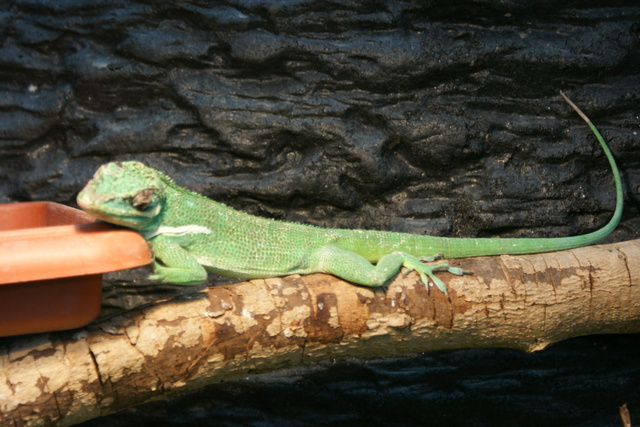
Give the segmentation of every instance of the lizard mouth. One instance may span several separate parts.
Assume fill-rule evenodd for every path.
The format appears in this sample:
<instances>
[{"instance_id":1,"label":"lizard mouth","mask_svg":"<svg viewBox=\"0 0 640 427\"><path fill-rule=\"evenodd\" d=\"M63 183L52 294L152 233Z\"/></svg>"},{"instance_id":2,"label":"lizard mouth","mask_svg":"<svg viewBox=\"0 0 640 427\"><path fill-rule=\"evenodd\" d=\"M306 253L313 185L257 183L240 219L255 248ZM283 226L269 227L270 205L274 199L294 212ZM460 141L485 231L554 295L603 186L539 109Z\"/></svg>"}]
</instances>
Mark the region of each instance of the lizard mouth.
<instances>
[{"instance_id":1,"label":"lizard mouth","mask_svg":"<svg viewBox=\"0 0 640 427\"><path fill-rule=\"evenodd\" d=\"M123 212L119 210L107 210L105 206L98 208L82 196L87 196L80 193L77 198L77 203L79 207L87 213L96 218L110 223L123 226L134 229L138 229L150 220L148 217L137 215L133 215L129 212Z\"/></svg>"},{"instance_id":2,"label":"lizard mouth","mask_svg":"<svg viewBox=\"0 0 640 427\"><path fill-rule=\"evenodd\" d=\"M117 215L113 215L99 211L83 208L86 212L97 219L102 220L109 223L122 226L136 230L143 228L145 226L149 219L145 217L126 215L119 214Z\"/></svg>"},{"instance_id":3,"label":"lizard mouth","mask_svg":"<svg viewBox=\"0 0 640 427\"><path fill-rule=\"evenodd\" d=\"M91 209L91 205L81 197L82 195L82 193L80 193L77 198L76 201L79 207L84 210L86 211L90 211Z\"/></svg>"}]
</instances>

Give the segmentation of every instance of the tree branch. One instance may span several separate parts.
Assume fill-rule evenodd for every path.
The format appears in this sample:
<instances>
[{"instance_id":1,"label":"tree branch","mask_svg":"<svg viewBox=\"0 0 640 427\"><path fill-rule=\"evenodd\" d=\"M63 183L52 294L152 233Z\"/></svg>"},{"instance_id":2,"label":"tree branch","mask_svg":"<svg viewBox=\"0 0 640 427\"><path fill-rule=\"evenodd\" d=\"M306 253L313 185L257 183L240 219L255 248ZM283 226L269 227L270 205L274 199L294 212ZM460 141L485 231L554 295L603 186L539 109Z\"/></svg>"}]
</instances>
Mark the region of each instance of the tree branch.
<instances>
[{"instance_id":1,"label":"tree branch","mask_svg":"<svg viewBox=\"0 0 640 427\"><path fill-rule=\"evenodd\" d=\"M529 351L539 350L554 342L574 336L608 333L635 333L640 331L640 240L546 254L474 258L452 261L474 274L461 277L443 273L441 277L450 288L450 300L434 288L426 289L414 274L398 276L387 289L371 289L354 286L331 276L319 274L260 280L217 287L139 309L73 331L5 339L0 344L0 424L26 426L49 424L69 425L172 394L198 388L211 383L315 361L348 356L369 356L477 347L506 347Z\"/></svg>"}]
</instances>

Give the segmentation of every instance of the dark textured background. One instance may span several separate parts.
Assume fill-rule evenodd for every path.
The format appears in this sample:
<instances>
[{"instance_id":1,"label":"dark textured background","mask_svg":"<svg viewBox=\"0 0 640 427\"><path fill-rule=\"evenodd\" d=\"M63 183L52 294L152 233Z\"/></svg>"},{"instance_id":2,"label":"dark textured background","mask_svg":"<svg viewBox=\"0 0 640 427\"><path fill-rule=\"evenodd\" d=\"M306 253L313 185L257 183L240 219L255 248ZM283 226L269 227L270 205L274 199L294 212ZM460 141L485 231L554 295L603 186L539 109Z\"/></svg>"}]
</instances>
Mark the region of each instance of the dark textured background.
<instances>
[{"instance_id":1,"label":"dark textured background","mask_svg":"<svg viewBox=\"0 0 640 427\"><path fill-rule=\"evenodd\" d=\"M366 1L264 1L176 2L75 0L0 1L0 202L51 200L73 205L75 196L100 164L113 160L139 159L172 175L178 183L237 208L263 216L327 226L371 228L462 237L489 236L561 236L591 231L606 222L615 204L610 170L588 128L557 95L563 89L590 116L608 140L623 172L627 203L622 224L607 241L636 239L640 232L637 200L640 190L640 8L636 1ZM194 416L223 425L307 423L342 420L369 425L378 423L480 425L531 425L546 424L604 425L617 422L617 406L627 400L640 419L638 336L576 339L532 356L497 350L434 354L422 358L383 362L351 361L313 371L220 386L184 398L163 418L181 420ZM103 315L195 289L160 286L144 281L146 270L108 275ZM210 406L212 394L234 397ZM133 412L142 424L144 407ZM202 406L188 406L200 395ZM158 413L158 407L148 407L146 414ZM119 418L126 425L132 413Z\"/></svg>"}]
</instances>

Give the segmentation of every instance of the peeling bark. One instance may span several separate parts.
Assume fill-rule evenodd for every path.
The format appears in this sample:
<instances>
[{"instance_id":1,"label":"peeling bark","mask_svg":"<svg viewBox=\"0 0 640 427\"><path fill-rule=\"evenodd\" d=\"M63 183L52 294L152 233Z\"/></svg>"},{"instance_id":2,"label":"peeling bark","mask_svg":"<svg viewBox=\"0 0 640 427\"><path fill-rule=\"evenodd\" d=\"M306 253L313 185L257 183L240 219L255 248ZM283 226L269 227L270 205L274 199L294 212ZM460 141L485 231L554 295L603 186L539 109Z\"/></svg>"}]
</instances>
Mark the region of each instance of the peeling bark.
<instances>
[{"instance_id":1,"label":"peeling bark","mask_svg":"<svg viewBox=\"0 0 640 427\"><path fill-rule=\"evenodd\" d=\"M385 290L358 287L331 276L319 274L267 279L211 288L181 298L161 302L72 331L8 339L0 343L0 421L2 425L25 426L54 424L69 425L172 394L198 388L207 384L324 359L365 355L369 356L477 347L507 347L532 352L562 339L589 334L640 332L640 240L625 242L540 255L485 257L453 261L474 273L463 277L442 274L450 289L450 300L436 290L422 287L415 274L398 276Z\"/></svg>"}]
</instances>

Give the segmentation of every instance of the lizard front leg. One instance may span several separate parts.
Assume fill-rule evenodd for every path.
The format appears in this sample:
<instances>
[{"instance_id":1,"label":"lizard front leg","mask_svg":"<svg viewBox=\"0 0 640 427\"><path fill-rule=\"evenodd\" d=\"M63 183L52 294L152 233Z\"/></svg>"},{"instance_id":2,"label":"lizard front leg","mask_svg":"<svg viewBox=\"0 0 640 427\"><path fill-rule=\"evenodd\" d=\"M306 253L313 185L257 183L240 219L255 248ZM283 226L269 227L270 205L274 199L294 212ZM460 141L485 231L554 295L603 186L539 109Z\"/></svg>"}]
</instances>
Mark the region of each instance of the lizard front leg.
<instances>
[{"instance_id":1,"label":"lizard front leg","mask_svg":"<svg viewBox=\"0 0 640 427\"><path fill-rule=\"evenodd\" d=\"M429 279L447 296L447 287L434 273L439 270L445 270L453 274L460 275L466 274L465 270L443 263L436 265L426 265L420 260L432 260L431 256L421 258L402 252L395 252L384 256L374 265L358 254L335 246L324 246L316 252L315 257L319 270L336 276L351 282L365 286L374 287L382 286L390 279L398 273L402 266L414 271L418 272L424 285L428 287Z\"/></svg>"},{"instance_id":2,"label":"lizard front leg","mask_svg":"<svg viewBox=\"0 0 640 427\"><path fill-rule=\"evenodd\" d=\"M205 282L207 278L207 272L195 257L178 244L173 241L171 237L165 236L156 236L152 242L152 248L154 255L154 261L152 265L154 273L149 279L167 283L171 283L179 285L197 285Z\"/></svg>"}]
</instances>

